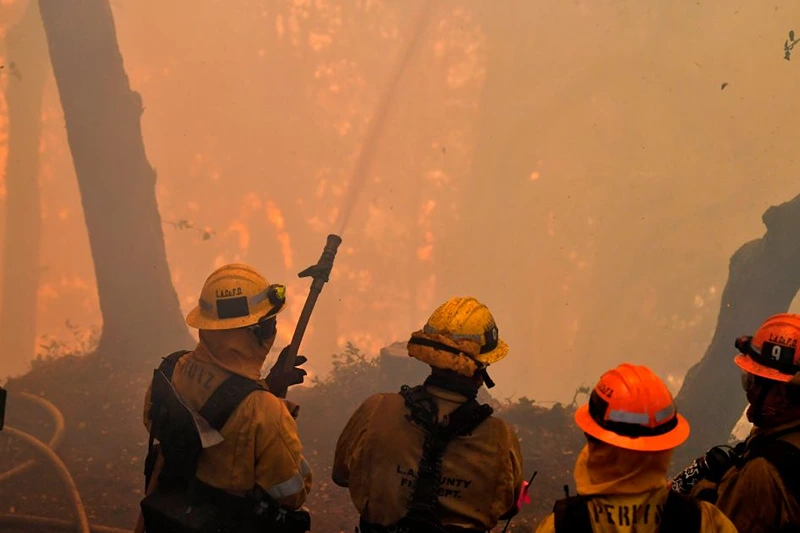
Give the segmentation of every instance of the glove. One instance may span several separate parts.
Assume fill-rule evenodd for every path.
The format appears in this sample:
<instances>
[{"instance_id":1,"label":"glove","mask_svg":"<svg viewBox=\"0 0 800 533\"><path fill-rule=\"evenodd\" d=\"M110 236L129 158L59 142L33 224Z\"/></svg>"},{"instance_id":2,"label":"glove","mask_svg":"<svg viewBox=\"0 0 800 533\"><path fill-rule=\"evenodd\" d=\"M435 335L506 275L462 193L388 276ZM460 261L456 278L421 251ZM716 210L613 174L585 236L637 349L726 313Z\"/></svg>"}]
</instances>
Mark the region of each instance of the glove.
<instances>
[{"instance_id":1,"label":"glove","mask_svg":"<svg viewBox=\"0 0 800 533\"><path fill-rule=\"evenodd\" d=\"M707 480L713 483L719 483L724 474L733 466L738 456L736 450L728 446L717 446L712 448L704 455L694 460L691 464L670 481L671 489L681 494L688 495L699 481L703 480Z\"/></svg>"},{"instance_id":2,"label":"glove","mask_svg":"<svg viewBox=\"0 0 800 533\"><path fill-rule=\"evenodd\" d=\"M729 446L717 446L710 449L706 454L705 458L708 469L708 473L706 479L715 483L719 483L724 475L734 464L738 457L737 451Z\"/></svg>"},{"instance_id":3,"label":"glove","mask_svg":"<svg viewBox=\"0 0 800 533\"><path fill-rule=\"evenodd\" d=\"M292 369L284 375L282 371L274 365L265 379L267 386L274 391L283 386L288 387L294 385L302 384L307 374L306 370L298 367L307 362L307 357L298 354L295 359ZM280 361L289 348L287 345L281 352L278 359Z\"/></svg>"}]
</instances>

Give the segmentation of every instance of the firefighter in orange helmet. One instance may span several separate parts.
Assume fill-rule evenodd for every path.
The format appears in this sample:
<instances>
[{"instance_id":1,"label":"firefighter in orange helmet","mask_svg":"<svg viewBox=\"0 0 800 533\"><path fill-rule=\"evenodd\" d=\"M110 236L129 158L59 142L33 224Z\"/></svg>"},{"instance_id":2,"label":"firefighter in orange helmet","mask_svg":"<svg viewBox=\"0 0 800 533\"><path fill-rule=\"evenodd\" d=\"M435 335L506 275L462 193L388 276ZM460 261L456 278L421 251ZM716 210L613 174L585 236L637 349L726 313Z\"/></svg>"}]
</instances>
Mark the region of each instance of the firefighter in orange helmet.
<instances>
[{"instance_id":1,"label":"firefighter in orange helmet","mask_svg":"<svg viewBox=\"0 0 800 533\"><path fill-rule=\"evenodd\" d=\"M452 298L435 310L423 328L412 335L408 345L408 355L431 366L432 372L423 385L412 388L404 386L400 393L378 394L366 399L352 416L338 439L332 472L333 482L349 489L351 498L361 517L360 528L362 533L484 532L494 527L500 518L513 516L523 483L522 462L519 442L512 428L503 420L493 417L490 406L478 404L476 397L479 389L487 380L486 367L506 357L509 347L498 335L497 325L487 307L474 298Z\"/></svg>"},{"instance_id":2,"label":"firefighter in orange helmet","mask_svg":"<svg viewBox=\"0 0 800 533\"><path fill-rule=\"evenodd\" d=\"M673 450L687 439L690 431L688 422L678 412L672 396L663 382L648 367L623 364L603 374L592 392L589 402L578 409L573 418L586 435L587 441L576 462L574 476L578 495L556 502L553 513L538 527L537 533L607 533L616 532L735 533L736 529L726 517L710 503L697 501L670 491L667 485L666 474Z\"/></svg>"},{"instance_id":3,"label":"firefighter in orange helmet","mask_svg":"<svg viewBox=\"0 0 800 533\"><path fill-rule=\"evenodd\" d=\"M301 508L311 487L311 470L303 456L295 420L286 403L268 391L274 373L261 380L262 365L276 338L276 317L286 306L285 287L270 283L251 266L230 263L214 271L205 282L197 305L187 316L187 324L199 330L199 343L192 352L177 352L165 358L157 370L146 395L144 420L151 436L146 472L148 493L141 503L144 527L148 533L164 533L238 531L303 532L310 528L308 513ZM295 367L290 378L280 377L282 381L297 385L303 381L305 371ZM299 356L295 365L302 364L306 358Z\"/></svg>"},{"instance_id":4,"label":"firefighter in orange helmet","mask_svg":"<svg viewBox=\"0 0 800 533\"><path fill-rule=\"evenodd\" d=\"M717 479L718 483L703 481L696 485L693 492L697 497L713 501L732 521L742 533L800 531L800 353L797 346L800 341L800 314L778 314L767 318L753 336L740 337L734 344L740 353L733 360L742 371L742 383L749 405L746 417L755 425L748 439L736 447L737 460Z\"/></svg>"}]
</instances>

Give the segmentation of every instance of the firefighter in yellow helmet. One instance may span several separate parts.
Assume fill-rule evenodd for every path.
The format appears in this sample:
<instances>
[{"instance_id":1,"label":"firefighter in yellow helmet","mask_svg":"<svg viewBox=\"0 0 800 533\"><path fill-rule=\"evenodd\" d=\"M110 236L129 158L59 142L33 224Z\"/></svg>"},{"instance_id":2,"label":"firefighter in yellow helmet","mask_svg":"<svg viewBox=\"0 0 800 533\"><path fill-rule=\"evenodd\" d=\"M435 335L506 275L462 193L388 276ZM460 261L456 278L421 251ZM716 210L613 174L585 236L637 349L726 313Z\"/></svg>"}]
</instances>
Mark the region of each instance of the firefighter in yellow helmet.
<instances>
[{"instance_id":1,"label":"firefighter in yellow helmet","mask_svg":"<svg viewBox=\"0 0 800 533\"><path fill-rule=\"evenodd\" d=\"M404 386L399 393L382 393L368 398L354 413L338 439L331 478L337 485L349 488L351 498L360 515L361 533L386 532L484 532L494 527L499 519L514 516L523 481L522 459L519 442L512 428L503 420L493 417L491 408L476 401L478 390L487 381L486 367L506 357L509 347L498 335L498 329L488 308L473 298L453 298L435 310L423 329L412 334L408 347L409 355L431 366L432 372L423 385L412 388Z\"/></svg>"},{"instance_id":2,"label":"firefighter in yellow helmet","mask_svg":"<svg viewBox=\"0 0 800 533\"><path fill-rule=\"evenodd\" d=\"M700 502L668 490L666 474L673 450L689 437L689 423L678 413L671 394L663 382L647 367L623 364L604 374L593 390L588 404L581 407L575 412L575 422L586 433L587 444L580 453L575 466L574 477L578 495L556 502L553 513L537 528L537 533L610 533L614 532L705 533L735 533L736 529L720 511L707 502Z\"/></svg>"},{"instance_id":3,"label":"firefighter in yellow helmet","mask_svg":"<svg viewBox=\"0 0 800 533\"><path fill-rule=\"evenodd\" d=\"M242 264L228 264L213 272L204 284L198 304L187 316L187 325L199 329L199 342L193 352L177 352L165 358L157 370L146 396L144 419L151 436L146 472L149 493L141 503L144 526L148 533L278 531L301 532L309 530L309 515L301 508L311 487L311 471L303 455L295 421L286 403L269 392L270 381L276 377L273 373L261 380L261 367L276 338L276 317L286 306L285 287L269 282L253 268ZM306 359L299 355L292 376L280 376L291 384L302 383L306 371L296 367ZM159 468L154 467L158 456Z\"/></svg>"},{"instance_id":4,"label":"firefighter in yellow helmet","mask_svg":"<svg viewBox=\"0 0 800 533\"><path fill-rule=\"evenodd\" d=\"M754 427L749 437L734 450L734 460L719 465L716 472L709 472L706 479L696 484L691 494L715 503L732 521L741 533L755 533L800 531L800 352L797 347L800 340L800 314L778 314L767 318L753 336L741 337L734 342L739 352L733 361L742 370L742 383L749 405L747 416Z\"/></svg>"}]
</instances>

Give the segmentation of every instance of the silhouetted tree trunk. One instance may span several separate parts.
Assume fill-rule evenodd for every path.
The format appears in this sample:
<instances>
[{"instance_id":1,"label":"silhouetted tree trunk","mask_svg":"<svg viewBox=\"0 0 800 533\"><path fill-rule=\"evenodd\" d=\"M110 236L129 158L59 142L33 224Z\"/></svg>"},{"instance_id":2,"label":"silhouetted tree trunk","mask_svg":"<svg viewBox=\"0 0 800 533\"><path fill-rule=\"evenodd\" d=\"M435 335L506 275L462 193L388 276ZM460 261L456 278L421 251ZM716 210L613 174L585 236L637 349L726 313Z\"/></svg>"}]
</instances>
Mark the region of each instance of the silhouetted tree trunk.
<instances>
[{"instance_id":1,"label":"silhouetted tree trunk","mask_svg":"<svg viewBox=\"0 0 800 533\"><path fill-rule=\"evenodd\" d=\"M732 360L736 353L734 342L738 336L753 334L763 321L770 315L787 311L800 287L800 241L797 237L797 231L800 226L800 195L788 202L769 208L762 217L767 230L763 237L744 244L731 258L728 281L722 295L717 327L711 343L703 358L687 374L682 388L676 399L679 409L688 419L692 427L690 441L678 451L675 467L680 467L712 446L726 443L747 402L740 385L739 370Z\"/></svg>"},{"instance_id":2,"label":"silhouetted tree trunk","mask_svg":"<svg viewBox=\"0 0 800 533\"><path fill-rule=\"evenodd\" d=\"M69 144L75 166L94 263L103 322L102 338L98 350L105 358L152 360L153 354L192 343L185 326L176 293L172 285L155 193L156 173L147 160L141 132L140 119L143 109L139 94L131 90L118 46L112 12L108 0L83 0L77 3L58 0L40 0L40 8L65 118Z\"/></svg>"},{"instance_id":3,"label":"silhouetted tree trunk","mask_svg":"<svg viewBox=\"0 0 800 533\"><path fill-rule=\"evenodd\" d=\"M23 372L34 355L37 323L37 294L40 270L39 260L41 219L38 179L43 84L47 73L46 46L37 3L31 0L18 24L9 31L6 38L7 56L4 72L7 77L6 99L8 107L9 135L6 168L6 214L3 256L2 300L0 304L0 375Z\"/></svg>"}]
</instances>

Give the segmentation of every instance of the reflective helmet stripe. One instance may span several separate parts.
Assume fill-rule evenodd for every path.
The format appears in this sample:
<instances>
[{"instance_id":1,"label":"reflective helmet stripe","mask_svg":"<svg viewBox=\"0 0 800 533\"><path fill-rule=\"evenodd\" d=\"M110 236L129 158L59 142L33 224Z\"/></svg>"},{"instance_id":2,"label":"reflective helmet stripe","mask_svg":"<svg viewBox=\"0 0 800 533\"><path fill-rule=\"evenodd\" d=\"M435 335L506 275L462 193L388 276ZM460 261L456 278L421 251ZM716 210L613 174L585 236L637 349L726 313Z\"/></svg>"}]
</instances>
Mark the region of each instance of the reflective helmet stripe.
<instances>
[{"instance_id":1,"label":"reflective helmet stripe","mask_svg":"<svg viewBox=\"0 0 800 533\"><path fill-rule=\"evenodd\" d=\"M650 415L646 413L625 411L620 409L610 409L607 401L595 390L591 394L589 404L589 413L593 420L601 427L620 435L630 437L662 435L674 429L678 424L677 411L674 402L670 405L655 412L653 416L655 425L651 427L651 420Z\"/></svg>"},{"instance_id":2,"label":"reflective helmet stripe","mask_svg":"<svg viewBox=\"0 0 800 533\"><path fill-rule=\"evenodd\" d=\"M649 415L645 413L631 413L619 410L610 410L608 413L608 420L616 422L631 424L647 425L650 421Z\"/></svg>"},{"instance_id":3,"label":"reflective helmet stripe","mask_svg":"<svg viewBox=\"0 0 800 533\"><path fill-rule=\"evenodd\" d=\"M633 424L648 425L650 421L649 415L646 413L642 413L628 412L620 410L610 410L608 414L608 419L612 421L617 422ZM678 413L674 405L674 404L655 413L654 418L656 423L659 424L674 417Z\"/></svg>"},{"instance_id":4,"label":"reflective helmet stripe","mask_svg":"<svg viewBox=\"0 0 800 533\"><path fill-rule=\"evenodd\" d=\"M497 347L499 339L499 331L495 323L490 321L485 332L481 334L461 334L445 332L427 324L423 328L423 332L427 334L440 334L448 337L454 340L469 340L481 344L482 347L479 353L487 353L493 350Z\"/></svg>"},{"instance_id":5,"label":"reflective helmet stripe","mask_svg":"<svg viewBox=\"0 0 800 533\"><path fill-rule=\"evenodd\" d=\"M677 415L677 409L674 403L669 406L661 410L656 412L654 416L656 423L660 423L666 420L671 419Z\"/></svg>"}]
</instances>

